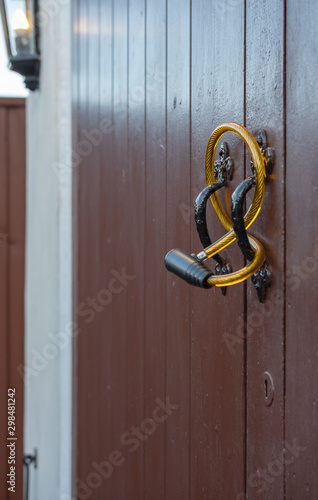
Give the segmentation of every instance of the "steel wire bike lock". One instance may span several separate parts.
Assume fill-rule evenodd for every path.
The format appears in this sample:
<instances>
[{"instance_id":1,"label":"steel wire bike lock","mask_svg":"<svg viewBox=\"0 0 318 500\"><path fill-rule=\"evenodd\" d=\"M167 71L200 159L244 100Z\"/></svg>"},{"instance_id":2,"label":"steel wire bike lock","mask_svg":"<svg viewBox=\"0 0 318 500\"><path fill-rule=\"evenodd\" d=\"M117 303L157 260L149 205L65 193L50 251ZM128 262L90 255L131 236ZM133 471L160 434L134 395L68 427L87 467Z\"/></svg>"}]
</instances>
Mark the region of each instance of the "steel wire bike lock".
<instances>
[{"instance_id":1,"label":"steel wire bike lock","mask_svg":"<svg viewBox=\"0 0 318 500\"><path fill-rule=\"evenodd\" d=\"M194 209L194 214L197 231L204 250L197 254L189 254L183 250L173 249L165 256L165 265L168 270L192 285L203 288L220 287L225 296L226 287L242 282L252 276L252 280L256 288L260 302L264 302L266 289L270 284L270 270L265 264L266 252L261 242L247 232L259 213L264 199L266 175L272 173L274 154L273 148L267 148L267 140L265 131L261 130L257 140L244 126L235 123L229 122L216 127L209 140L206 153L205 166L206 186L196 199ZM220 153L221 161L215 163L215 153L218 142L222 135L227 132L232 132L239 136L245 143L251 155L252 176L246 179L237 187L232 195L231 206L231 218L227 215L218 197L217 191L224 187L231 175L232 167L232 159L226 157L227 151L227 145L222 144ZM242 269L232 272L230 267L219 254L225 247L236 241L247 263ZM206 215L207 203L209 199L216 214L224 227L228 232L213 244L207 228ZM244 216L244 204L247 193L253 187L255 187L253 201ZM217 263L215 273L204 264L205 260L212 257Z\"/></svg>"}]
</instances>

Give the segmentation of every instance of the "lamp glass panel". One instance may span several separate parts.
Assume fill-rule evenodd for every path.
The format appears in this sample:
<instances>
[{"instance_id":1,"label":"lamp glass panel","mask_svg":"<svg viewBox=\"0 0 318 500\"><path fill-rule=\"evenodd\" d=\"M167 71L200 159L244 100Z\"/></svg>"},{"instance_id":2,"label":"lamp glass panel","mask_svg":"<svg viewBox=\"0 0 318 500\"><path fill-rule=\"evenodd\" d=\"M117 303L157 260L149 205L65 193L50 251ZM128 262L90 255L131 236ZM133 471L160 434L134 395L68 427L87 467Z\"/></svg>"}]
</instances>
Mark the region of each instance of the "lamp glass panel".
<instances>
[{"instance_id":1,"label":"lamp glass panel","mask_svg":"<svg viewBox=\"0 0 318 500\"><path fill-rule=\"evenodd\" d=\"M9 33L12 55L15 56L26 56L35 53L35 38L33 12L33 2L24 0L5 0Z\"/></svg>"}]
</instances>

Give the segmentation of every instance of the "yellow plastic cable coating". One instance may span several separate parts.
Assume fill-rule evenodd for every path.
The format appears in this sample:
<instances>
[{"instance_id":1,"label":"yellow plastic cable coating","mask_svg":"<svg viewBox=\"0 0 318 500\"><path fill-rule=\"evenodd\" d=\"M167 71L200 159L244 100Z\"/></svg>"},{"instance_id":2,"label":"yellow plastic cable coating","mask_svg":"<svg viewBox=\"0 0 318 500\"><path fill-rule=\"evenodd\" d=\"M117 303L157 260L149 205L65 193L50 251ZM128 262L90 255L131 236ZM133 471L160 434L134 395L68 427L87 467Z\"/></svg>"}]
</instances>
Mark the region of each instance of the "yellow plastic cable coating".
<instances>
[{"instance_id":1,"label":"yellow plastic cable coating","mask_svg":"<svg viewBox=\"0 0 318 500\"><path fill-rule=\"evenodd\" d=\"M256 238L249 235L249 241L251 245L255 251L255 255L253 261L247 266L240 270L226 275L218 276L214 275L210 278L208 280L209 285L219 287L227 286L237 284L247 279L260 269L263 264L265 260L266 255L264 247L261 244Z\"/></svg>"},{"instance_id":2,"label":"yellow plastic cable coating","mask_svg":"<svg viewBox=\"0 0 318 500\"><path fill-rule=\"evenodd\" d=\"M207 148L205 164L206 183L209 185L216 182L214 175L214 160L217 143L222 135L227 132L232 132L238 135L246 144L250 152L255 169L255 176L256 180L254 197L252 203L244 217L245 228L247 229L255 220L261 208L265 193L266 161L253 135L244 127L236 123L228 122L217 127L212 134L209 140ZM238 271L225 275L211 277L207 282L212 286L226 286L242 282L255 273L262 265L265 259L265 250L259 241L252 236L248 235L250 243L255 251L255 255L253 260L249 265ZM231 220L226 213L221 204L217 193L215 192L210 198L213 207L220 221L228 233L210 246L204 249L208 259L219 252L230 244L235 241L236 237L233 230L233 225Z\"/></svg>"}]
</instances>

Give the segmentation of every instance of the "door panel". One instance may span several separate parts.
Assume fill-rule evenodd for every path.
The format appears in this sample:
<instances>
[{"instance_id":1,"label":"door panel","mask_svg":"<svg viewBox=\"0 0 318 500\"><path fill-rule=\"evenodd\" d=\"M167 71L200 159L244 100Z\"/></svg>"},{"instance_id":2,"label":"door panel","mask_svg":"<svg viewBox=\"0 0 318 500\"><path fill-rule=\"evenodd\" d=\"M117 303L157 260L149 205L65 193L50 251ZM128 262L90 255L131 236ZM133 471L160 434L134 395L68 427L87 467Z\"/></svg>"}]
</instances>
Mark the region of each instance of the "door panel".
<instances>
[{"instance_id":1,"label":"door panel","mask_svg":"<svg viewBox=\"0 0 318 500\"><path fill-rule=\"evenodd\" d=\"M317 107L314 88L317 60L314 1L306 1L306 8L291 2L228 0L205 1L78 0L74 8L74 149L79 155L75 178L76 267L74 309L80 332L75 341L76 430L78 498L109 499L193 499L316 498L318 491L315 469L317 465L316 392L317 381L315 332L316 260L315 222L317 217L314 126ZM264 243L273 280L264 304L260 304L251 281L228 288L225 298L219 289L203 290L192 288L164 269L164 256L172 248L182 248L190 253L202 250L193 220L193 201L205 185L204 162L207 142L215 126L230 120L245 125L255 135L264 127L276 156L273 174L268 176L263 208L250 231ZM250 172L250 159L242 142L231 133L224 137L234 162L234 177L219 196L229 212L232 191ZM245 264L236 243L221 253L235 271ZM208 225L214 242L226 232L208 205ZM266 398L265 371L275 384L272 404Z\"/></svg>"}]
</instances>

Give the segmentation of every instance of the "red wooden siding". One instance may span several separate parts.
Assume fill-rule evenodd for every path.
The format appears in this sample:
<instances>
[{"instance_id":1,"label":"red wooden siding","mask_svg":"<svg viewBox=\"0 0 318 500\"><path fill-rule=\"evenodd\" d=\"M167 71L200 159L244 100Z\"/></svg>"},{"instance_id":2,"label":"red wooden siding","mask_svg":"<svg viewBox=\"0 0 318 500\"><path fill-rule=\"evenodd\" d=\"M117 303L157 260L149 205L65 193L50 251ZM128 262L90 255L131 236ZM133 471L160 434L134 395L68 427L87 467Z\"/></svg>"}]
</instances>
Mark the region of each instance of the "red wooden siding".
<instances>
[{"instance_id":1,"label":"red wooden siding","mask_svg":"<svg viewBox=\"0 0 318 500\"><path fill-rule=\"evenodd\" d=\"M1 483L2 499L7 500L14 494L8 492L8 487L6 474L9 472L7 440L8 418L8 388L16 388L16 488L15 499L22 500L23 482L22 456L23 450L23 380L17 370L17 366L24 364L24 303L25 233L25 166L26 162L25 141L25 99L8 99L0 98L0 344L0 357L1 411L0 422L1 436L0 459Z\"/></svg>"}]
</instances>

